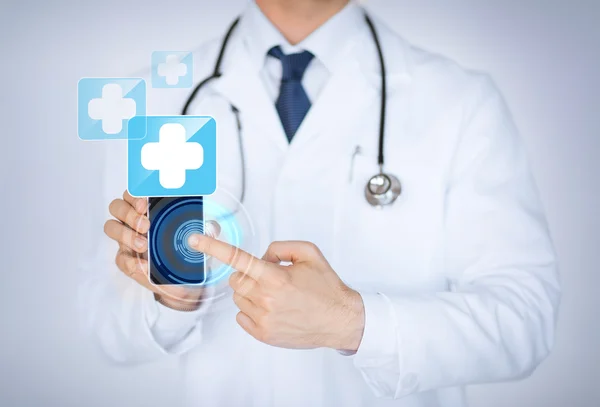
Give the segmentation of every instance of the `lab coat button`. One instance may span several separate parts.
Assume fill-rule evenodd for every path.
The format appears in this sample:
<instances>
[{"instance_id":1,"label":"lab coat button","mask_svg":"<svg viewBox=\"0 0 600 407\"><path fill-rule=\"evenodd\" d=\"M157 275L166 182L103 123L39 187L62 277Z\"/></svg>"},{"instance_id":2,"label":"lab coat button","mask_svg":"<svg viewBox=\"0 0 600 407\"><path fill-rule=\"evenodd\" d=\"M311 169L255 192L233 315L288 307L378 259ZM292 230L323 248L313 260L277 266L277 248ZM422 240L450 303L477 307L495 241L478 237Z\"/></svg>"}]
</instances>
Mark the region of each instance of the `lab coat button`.
<instances>
[{"instance_id":1,"label":"lab coat button","mask_svg":"<svg viewBox=\"0 0 600 407\"><path fill-rule=\"evenodd\" d=\"M409 392L414 391L417 387L417 378L415 374L413 373L407 373L402 380L402 387L405 392Z\"/></svg>"}]
</instances>

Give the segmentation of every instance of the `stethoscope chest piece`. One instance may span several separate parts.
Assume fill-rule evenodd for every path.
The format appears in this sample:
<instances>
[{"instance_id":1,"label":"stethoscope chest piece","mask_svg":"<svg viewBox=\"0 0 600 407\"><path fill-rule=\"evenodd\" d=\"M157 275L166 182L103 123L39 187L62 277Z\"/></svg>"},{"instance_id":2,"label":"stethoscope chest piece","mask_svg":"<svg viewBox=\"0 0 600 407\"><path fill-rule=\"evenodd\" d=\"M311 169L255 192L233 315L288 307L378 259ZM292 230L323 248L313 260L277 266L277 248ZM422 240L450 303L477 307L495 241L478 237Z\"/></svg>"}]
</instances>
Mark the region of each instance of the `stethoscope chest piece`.
<instances>
[{"instance_id":1,"label":"stethoscope chest piece","mask_svg":"<svg viewBox=\"0 0 600 407\"><path fill-rule=\"evenodd\" d=\"M365 188L365 197L369 204L375 207L381 207L391 205L400 195L402 191L401 183L397 177L391 174L379 173L370 178Z\"/></svg>"}]
</instances>

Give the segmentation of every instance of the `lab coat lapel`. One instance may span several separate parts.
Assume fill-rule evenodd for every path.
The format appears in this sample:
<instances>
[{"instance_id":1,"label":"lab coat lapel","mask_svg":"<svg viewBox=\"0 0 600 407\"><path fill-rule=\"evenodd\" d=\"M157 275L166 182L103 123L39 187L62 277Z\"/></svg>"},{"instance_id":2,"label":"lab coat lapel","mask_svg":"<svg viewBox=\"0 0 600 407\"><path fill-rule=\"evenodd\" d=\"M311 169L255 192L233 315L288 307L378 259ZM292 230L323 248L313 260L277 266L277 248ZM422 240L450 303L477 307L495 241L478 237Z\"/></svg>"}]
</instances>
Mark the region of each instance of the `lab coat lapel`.
<instances>
[{"instance_id":1,"label":"lab coat lapel","mask_svg":"<svg viewBox=\"0 0 600 407\"><path fill-rule=\"evenodd\" d=\"M267 137L284 152L288 147L288 143L276 109L266 90L258 72L248 69L251 65L246 48L240 40L232 45L230 57L223 68L223 73L213 86L213 90L220 94L234 106L240 110L244 129L253 128L261 128L261 134L249 134L245 137Z\"/></svg>"},{"instance_id":2,"label":"lab coat lapel","mask_svg":"<svg viewBox=\"0 0 600 407\"><path fill-rule=\"evenodd\" d=\"M299 148L312 140L320 134L330 139L344 137L348 134L356 134L350 126L362 117L366 111L371 112L374 103L379 103L379 97L381 90L381 69L376 53L374 42L371 35L367 34L359 41L348 41L346 49L342 51L340 58L345 62L339 64L331 75L327 84L309 111L293 140L291 145L293 149ZM373 18L383 51L387 74L387 94L390 99L406 89L412 81L410 70L410 62L407 56L406 44L375 18ZM357 55L365 56L358 59ZM374 120L369 117L364 120Z\"/></svg>"},{"instance_id":3,"label":"lab coat lapel","mask_svg":"<svg viewBox=\"0 0 600 407\"><path fill-rule=\"evenodd\" d=\"M374 89L361 79L363 74L360 68L360 64L356 59L348 58L348 63L340 64L330 77L318 98L313 103L309 111L291 143L293 149L299 148L321 135L329 139L341 136L349 122L357 118L358 113L373 103ZM347 56L357 44L349 43L346 49L341 53Z\"/></svg>"}]
</instances>

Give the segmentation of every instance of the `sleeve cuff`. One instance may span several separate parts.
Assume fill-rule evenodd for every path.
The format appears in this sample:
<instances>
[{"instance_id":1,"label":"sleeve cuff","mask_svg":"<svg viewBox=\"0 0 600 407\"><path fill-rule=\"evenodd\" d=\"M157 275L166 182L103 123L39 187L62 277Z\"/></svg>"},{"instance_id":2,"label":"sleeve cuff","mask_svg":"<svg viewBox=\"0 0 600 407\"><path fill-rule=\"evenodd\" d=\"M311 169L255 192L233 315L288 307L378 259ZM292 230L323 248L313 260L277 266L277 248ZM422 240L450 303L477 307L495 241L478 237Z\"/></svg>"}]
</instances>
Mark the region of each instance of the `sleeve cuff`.
<instances>
[{"instance_id":1,"label":"sleeve cuff","mask_svg":"<svg viewBox=\"0 0 600 407\"><path fill-rule=\"evenodd\" d=\"M397 396L398 380L400 369L397 338L398 332L394 308L388 297L381 293L371 294L361 293L365 312L365 325L362 340L356 353L353 357L354 366L360 371L365 381L376 397L386 398Z\"/></svg>"},{"instance_id":2,"label":"sleeve cuff","mask_svg":"<svg viewBox=\"0 0 600 407\"><path fill-rule=\"evenodd\" d=\"M156 301L155 300L156 310L156 320L152 329L163 329L168 330L177 329L178 327L185 326L195 323L201 315L205 313L206 304L203 301L197 310L185 312L172 309Z\"/></svg>"},{"instance_id":3,"label":"sleeve cuff","mask_svg":"<svg viewBox=\"0 0 600 407\"><path fill-rule=\"evenodd\" d=\"M150 291L145 303L145 308L146 318L148 325L148 333L156 345L165 353L173 353L180 354L187 351L197 344L201 338L201 323L202 317L206 315L210 307L214 293L214 288L207 286L203 301L197 311L185 312L174 310L159 303L155 300L154 296Z\"/></svg>"},{"instance_id":4,"label":"sleeve cuff","mask_svg":"<svg viewBox=\"0 0 600 407\"><path fill-rule=\"evenodd\" d=\"M397 354L397 344L396 337L397 333L396 320L393 315L393 308L388 298L384 295L380 293L370 294L361 293L364 306L365 318L365 324L363 336L358 349L354 357L354 364L358 367L374 367L390 361L390 358L395 358Z\"/></svg>"}]
</instances>

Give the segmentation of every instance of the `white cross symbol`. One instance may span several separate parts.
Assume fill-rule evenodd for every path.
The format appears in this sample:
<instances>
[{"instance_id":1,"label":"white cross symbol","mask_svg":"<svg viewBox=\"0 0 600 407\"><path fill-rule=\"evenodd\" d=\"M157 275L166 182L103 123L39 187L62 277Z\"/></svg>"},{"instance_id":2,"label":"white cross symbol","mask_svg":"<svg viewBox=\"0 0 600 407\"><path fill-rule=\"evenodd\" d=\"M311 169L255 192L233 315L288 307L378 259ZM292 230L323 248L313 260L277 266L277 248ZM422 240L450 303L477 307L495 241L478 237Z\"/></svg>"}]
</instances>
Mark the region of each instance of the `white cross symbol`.
<instances>
[{"instance_id":1,"label":"white cross symbol","mask_svg":"<svg viewBox=\"0 0 600 407\"><path fill-rule=\"evenodd\" d=\"M179 78L185 76L187 73L187 65L180 62L178 55L167 55L165 63L160 63L157 68L157 73L158 75L166 78L166 83L171 86L177 85Z\"/></svg>"},{"instance_id":2,"label":"white cross symbol","mask_svg":"<svg viewBox=\"0 0 600 407\"><path fill-rule=\"evenodd\" d=\"M186 142L186 131L184 125L177 123L168 123L161 126L159 133L159 141L146 143L141 150L141 163L144 168L152 171L159 170L159 181L162 187L169 189L176 189L180 188L185 184L186 170L194 170L198 169L202 166L204 157L203 147L198 142Z\"/></svg>"},{"instance_id":3,"label":"white cross symbol","mask_svg":"<svg viewBox=\"0 0 600 407\"><path fill-rule=\"evenodd\" d=\"M102 89L102 97L90 100L88 104L88 115L94 120L102 120L102 131L107 134L116 134L120 133L123 127L123 120L128 120L135 116L136 110L136 103L134 99L128 98L123 98L123 90L119 84L105 84Z\"/></svg>"}]
</instances>

